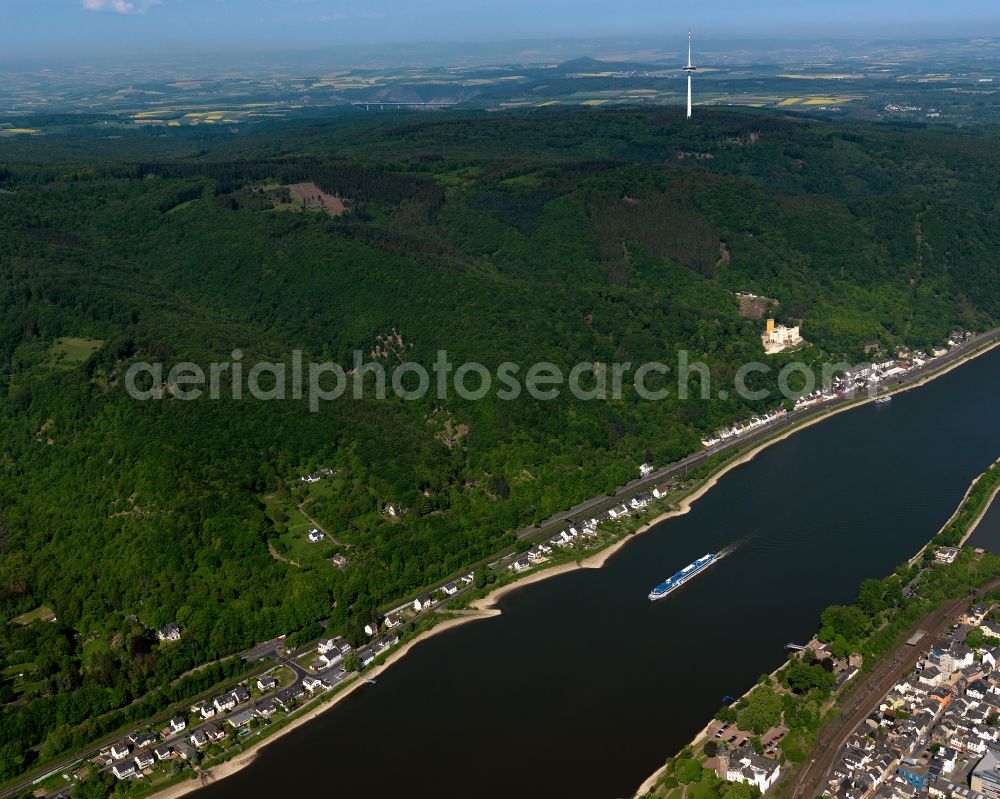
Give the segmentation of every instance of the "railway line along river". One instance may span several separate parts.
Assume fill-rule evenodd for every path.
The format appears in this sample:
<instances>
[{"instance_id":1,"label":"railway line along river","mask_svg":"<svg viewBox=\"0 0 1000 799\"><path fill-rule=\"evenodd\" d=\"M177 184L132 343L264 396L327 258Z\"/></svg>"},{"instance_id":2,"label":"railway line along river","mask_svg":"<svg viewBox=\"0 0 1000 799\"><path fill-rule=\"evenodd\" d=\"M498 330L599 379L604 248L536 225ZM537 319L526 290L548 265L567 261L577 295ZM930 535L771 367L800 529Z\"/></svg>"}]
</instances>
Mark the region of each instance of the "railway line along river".
<instances>
[{"instance_id":1,"label":"railway line along river","mask_svg":"<svg viewBox=\"0 0 1000 799\"><path fill-rule=\"evenodd\" d=\"M687 514L666 520L624 547L601 568L576 570L515 590L499 600L500 615L449 630L418 644L406 658L317 718L267 745L248 767L197 792L202 799L228 799L284 793L378 797L457 795L481 798L573 796L577 799L629 798L641 782L703 727L726 694L739 695L784 659L783 644L810 638L824 606L852 600L863 578L884 576L933 536L953 511L972 479L1000 456L1000 421L995 411L1000 385L1000 349L995 349L919 389L903 393L884 405L867 404L799 431L724 476ZM650 588L706 552L736 545L733 553L658 603L646 599ZM1000 540L996 501L973 538Z\"/></svg>"}]
</instances>

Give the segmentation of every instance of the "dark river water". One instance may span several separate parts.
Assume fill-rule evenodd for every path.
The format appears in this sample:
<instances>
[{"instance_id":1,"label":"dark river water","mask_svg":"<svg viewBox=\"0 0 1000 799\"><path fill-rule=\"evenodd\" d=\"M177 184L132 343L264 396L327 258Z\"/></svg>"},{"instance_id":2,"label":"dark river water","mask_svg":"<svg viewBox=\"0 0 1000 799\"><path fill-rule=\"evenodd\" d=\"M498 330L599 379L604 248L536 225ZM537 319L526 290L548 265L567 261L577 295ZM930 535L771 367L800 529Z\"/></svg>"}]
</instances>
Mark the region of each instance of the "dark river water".
<instances>
[{"instance_id":1,"label":"dark river water","mask_svg":"<svg viewBox=\"0 0 1000 799\"><path fill-rule=\"evenodd\" d=\"M996 350L883 406L867 404L797 433L729 473L685 515L667 521L629 543L600 570L579 570L518 590L501 600L502 615L448 631L415 647L401 662L315 720L266 747L252 766L199 792L202 799L226 799L283 794L360 797L574 797L580 799L626 797L709 720L725 694L738 695L782 662L785 642L803 642L814 633L823 607L852 600L862 579L883 576L916 551L949 517L972 479L1000 455L1000 428L994 400L1000 390L1000 350ZM698 556L738 542L735 552L678 592L654 604L645 598L650 588ZM1000 505L994 507L976 535L1000 544Z\"/></svg>"},{"instance_id":2,"label":"dark river water","mask_svg":"<svg viewBox=\"0 0 1000 799\"><path fill-rule=\"evenodd\" d=\"M983 548L995 554L1000 554L1000 501L994 500L982 518L968 541L967 546Z\"/></svg>"}]
</instances>

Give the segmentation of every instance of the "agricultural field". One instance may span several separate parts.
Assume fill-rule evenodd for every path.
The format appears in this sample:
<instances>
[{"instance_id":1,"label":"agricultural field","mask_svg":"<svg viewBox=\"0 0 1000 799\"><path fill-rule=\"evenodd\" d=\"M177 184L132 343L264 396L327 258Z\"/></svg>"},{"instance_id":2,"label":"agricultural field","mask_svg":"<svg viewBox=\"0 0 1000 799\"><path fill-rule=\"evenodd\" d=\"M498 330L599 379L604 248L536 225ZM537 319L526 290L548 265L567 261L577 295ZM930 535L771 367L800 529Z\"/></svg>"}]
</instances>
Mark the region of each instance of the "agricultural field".
<instances>
[{"instance_id":1,"label":"agricultural field","mask_svg":"<svg viewBox=\"0 0 1000 799\"><path fill-rule=\"evenodd\" d=\"M298 69L263 64L252 74L231 73L210 78L191 65L189 78L164 80L153 72L141 88L121 85L119 76L92 67L80 74L15 75L0 91L0 139L25 139L61 131L74 124L65 112L80 113L79 123L94 135L120 136L123 129L229 129L236 126L273 124L277 120L313 117L319 109L353 114L393 112L402 107L489 109L573 105L596 108L620 103L682 105L686 89L680 54L662 47L658 47L534 63L496 63L485 66L438 66L332 69L322 62ZM773 108L796 114L843 116L872 119L948 122L1000 120L990 58L971 58L961 41L934 48L887 43L867 52L847 45L816 51L810 44L790 45L779 64L753 58L749 52L735 54L706 41L696 53L695 105L728 105ZM60 115L47 121L45 112Z\"/></svg>"}]
</instances>

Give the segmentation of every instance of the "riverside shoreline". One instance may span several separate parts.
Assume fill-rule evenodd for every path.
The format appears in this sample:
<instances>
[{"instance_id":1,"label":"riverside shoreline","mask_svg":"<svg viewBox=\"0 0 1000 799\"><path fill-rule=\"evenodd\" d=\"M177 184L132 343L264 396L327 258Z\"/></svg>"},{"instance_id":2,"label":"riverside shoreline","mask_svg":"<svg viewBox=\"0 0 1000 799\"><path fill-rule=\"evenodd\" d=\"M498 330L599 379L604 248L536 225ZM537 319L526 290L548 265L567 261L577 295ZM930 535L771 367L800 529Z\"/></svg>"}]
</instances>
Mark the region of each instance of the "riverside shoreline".
<instances>
[{"instance_id":1,"label":"riverside shoreline","mask_svg":"<svg viewBox=\"0 0 1000 799\"><path fill-rule=\"evenodd\" d=\"M781 433L752 445L748 450L727 460L680 500L677 506L665 511L598 551L574 561L563 563L536 571L491 591L487 595L469 602L469 610L449 611L452 615L401 646L383 662L364 675L368 679L375 677L399 661L416 645L436 635L470 622L501 615L497 605L504 596L522 587L582 568L600 568L636 536L644 533L668 519L688 513L693 505L733 469L750 461L766 448L800 431L841 413L871 402L873 398L863 398L836 408L828 410L793 425ZM263 740L254 744L228 761L205 771L190 779L167 787L150 795L156 799L172 799L186 795L238 772L253 762L262 748L334 707L345 697L364 684L365 679L356 679L332 698L309 710ZM885 393L896 394L924 385L1000 345L999 339L982 346L912 383L899 386ZM635 797L642 796L655 782L662 771L662 767L643 782ZM710 720L695 737L693 743L704 737Z\"/></svg>"},{"instance_id":2,"label":"riverside shoreline","mask_svg":"<svg viewBox=\"0 0 1000 799\"><path fill-rule=\"evenodd\" d=\"M925 377L911 385L901 386L887 394L901 393L924 385L1000 345L1000 341L996 341ZM789 435L837 413L855 408L874 400L871 399L848 405L829 414L794 427L778 438L764 442L757 448L748 453L747 460L769 445L785 438ZM1000 491L1000 484L994 490L963 536L958 546L964 546L987 512ZM632 799L642 799L654 788L667 767L666 760L663 765L644 780L637 789ZM936 535L949 526L961 511L982 475L978 475L971 483L950 517L935 534ZM714 719L709 719L705 726L700 730L682 750L688 747L695 749L702 741L707 739L708 733ZM911 564L919 560L935 536L931 536L906 563ZM773 681L785 665L785 660L769 674ZM758 686L755 684L746 690L736 701L743 699ZM712 486L729 469L725 469L711 482ZM706 482L705 490L711 486ZM655 519L650 525L655 524Z\"/></svg>"},{"instance_id":3,"label":"riverside shoreline","mask_svg":"<svg viewBox=\"0 0 1000 799\"><path fill-rule=\"evenodd\" d=\"M436 635L468 622L499 615L499 611L489 610L456 611L456 616L443 620L397 649L382 662L364 674L364 678L357 677L331 699L312 708L260 742L254 744L230 760L203 771L197 776L149 795L156 799L176 799L234 774L252 763L263 747L302 726L333 707L356 690L365 685L367 680L375 678L403 657L415 646L430 639Z\"/></svg>"}]
</instances>

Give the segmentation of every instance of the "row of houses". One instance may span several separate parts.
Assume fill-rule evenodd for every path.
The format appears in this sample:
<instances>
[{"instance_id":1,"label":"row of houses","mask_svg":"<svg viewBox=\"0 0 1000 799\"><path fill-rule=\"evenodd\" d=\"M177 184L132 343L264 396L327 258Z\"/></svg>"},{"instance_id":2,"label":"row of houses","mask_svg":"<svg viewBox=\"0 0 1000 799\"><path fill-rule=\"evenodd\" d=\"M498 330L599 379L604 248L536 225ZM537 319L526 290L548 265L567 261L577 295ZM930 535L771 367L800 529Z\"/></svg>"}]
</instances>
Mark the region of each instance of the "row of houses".
<instances>
[{"instance_id":1,"label":"row of houses","mask_svg":"<svg viewBox=\"0 0 1000 799\"><path fill-rule=\"evenodd\" d=\"M710 436L702 440L703 446L707 448L727 440L735 438L775 421L786 413L785 408L778 408L728 427L723 427Z\"/></svg>"},{"instance_id":2,"label":"row of houses","mask_svg":"<svg viewBox=\"0 0 1000 799\"><path fill-rule=\"evenodd\" d=\"M1000 647L971 648L964 640L970 626L964 626L959 634L930 649L913 674L901 680L883 697L878 706L850 736L831 772L824 794L837 799L914 799L920 795L938 798L979 799L974 772L1000 746L997 726L1000 716ZM984 621L989 608L973 608L962 620L978 623ZM996 781L1000 798L1000 775ZM991 630L984 622L983 632Z\"/></svg>"},{"instance_id":3,"label":"row of houses","mask_svg":"<svg viewBox=\"0 0 1000 799\"><path fill-rule=\"evenodd\" d=\"M357 651L358 658L362 667L366 667L372 663L375 659L393 646L399 643L399 635L390 631L382 635L375 641Z\"/></svg>"},{"instance_id":4,"label":"row of houses","mask_svg":"<svg viewBox=\"0 0 1000 799\"><path fill-rule=\"evenodd\" d=\"M111 772L116 778L123 780L140 776L143 772L157 761L164 761L176 757L187 760L191 757L192 748L197 749L203 748L210 743L224 739L227 735L216 724L209 722L194 732L185 740L178 740L162 744L151 750L137 749L131 758L114 763L111 768ZM235 715L228 720L234 727L249 723L252 714L248 711ZM112 756L121 755L120 745L112 748ZM238 717L247 716L245 721Z\"/></svg>"},{"instance_id":5,"label":"row of houses","mask_svg":"<svg viewBox=\"0 0 1000 799\"><path fill-rule=\"evenodd\" d=\"M192 708L192 712L198 713L204 721L221 713L228 712L238 705L249 701L251 695L244 685L239 685L231 691L214 698L211 702L205 702Z\"/></svg>"},{"instance_id":6,"label":"row of houses","mask_svg":"<svg viewBox=\"0 0 1000 799\"><path fill-rule=\"evenodd\" d=\"M458 593L462 588L473 583L475 572L469 572L429 593L420 594L412 603L413 610L419 612L429 609L439 602ZM395 625L389 625L389 618L395 618L398 625L398 614L404 610L405 606L389 614L385 620L387 629Z\"/></svg>"},{"instance_id":7,"label":"row of houses","mask_svg":"<svg viewBox=\"0 0 1000 799\"><path fill-rule=\"evenodd\" d=\"M546 561L549 555L553 553L553 548L543 543L539 543L526 551L519 557L515 559L512 563L508 565L508 570L520 573L529 569Z\"/></svg>"},{"instance_id":8,"label":"row of houses","mask_svg":"<svg viewBox=\"0 0 1000 799\"><path fill-rule=\"evenodd\" d=\"M223 741L228 734L214 722L209 721L194 731L185 739L172 740L155 747L151 752L137 748L133 758L112 765L112 773L121 780L140 776L142 772L156 761L164 761L176 757L186 760L190 758L192 750L199 750L213 743ZM279 707L288 710L308 692L312 693L332 687L327 682L313 678L306 679L278 693L274 698L262 699L253 706L230 714L224 723L236 731L247 726L256 718L266 719L272 716ZM167 732L176 734L184 730L187 724L182 717L177 717L170 722ZM258 685L264 690L271 690L277 686L277 681L272 677L265 675L258 679ZM125 745L119 744L112 747L111 754L115 757L125 757L130 753ZM222 706L229 705L225 695L218 698ZM143 738L136 742L137 747L147 742Z\"/></svg>"},{"instance_id":9,"label":"row of houses","mask_svg":"<svg viewBox=\"0 0 1000 799\"><path fill-rule=\"evenodd\" d=\"M192 749L200 749L210 744L225 739L226 733L211 720L189 734L186 739L177 738L188 728L187 719L179 715L171 719L161 733L167 741L151 749L158 739L152 732L134 732L126 739L112 745L109 750L112 761L112 773L121 780L139 776L156 761L164 761L176 756L188 760ZM233 710L242 704L248 703L251 697L248 689L241 684L231 691L215 697L212 701L193 706L191 710L205 720ZM225 718L225 723L234 729L245 727L256 717L267 718L275 712L277 699L263 699L252 708L246 708L230 714ZM270 691L277 687L277 681L272 675L261 675L257 680L257 686L263 692Z\"/></svg>"},{"instance_id":10,"label":"row of houses","mask_svg":"<svg viewBox=\"0 0 1000 799\"><path fill-rule=\"evenodd\" d=\"M973 331L954 331L948 339L947 347L934 347L929 355L923 351L910 352L906 350L900 350L896 359L890 359L879 362L861 363L833 377L829 388L820 388L798 399L795 404L796 409L823 402L857 391L868 390L880 382L903 377L910 369L923 366L933 360L946 354L948 350L975 336Z\"/></svg>"},{"instance_id":11,"label":"row of houses","mask_svg":"<svg viewBox=\"0 0 1000 799\"><path fill-rule=\"evenodd\" d=\"M519 572L524 571L544 561L553 551L552 547L564 547L583 539L596 537L600 524L626 518L646 508L658 493L660 486L651 493L643 493L594 517L575 523L549 539L548 544L540 543L528 550L507 566L508 570Z\"/></svg>"},{"instance_id":12,"label":"row of houses","mask_svg":"<svg viewBox=\"0 0 1000 799\"><path fill-rule=\"evenodd\" d=\"M318 657L313 661L312 666L316 671L324 671L339 665L343 671L342 663L345 657L353 651L352 645L340 637L321 640L317 648ZM358 649L356 653L362 667L369 665L376 658L393 646L399 643L399 634L390 630L384 633L364 647ZM371 635L380 629L375 621L366 626L366 631ZM311 692L315 689L306 684L306 690ZM311 678L307 678L304 682L309 682Z\"/></svg>"},{"instance_id":13,"label":"row of houses","mask_svg":"<svg viewBox=\"0 0 1000 799\"><path fill-rule=\"evenodd\" d=\"M132 733L123 740L112 744L109 750L110 756L113 760L122 760L127 758L135 752L146 749L156 743L158 739L154 733L137 731ZM187 726L187 720L182 716L175 716L169 722L164 732L165 735L175 735L184 731Z\"/></svg>"},{"instance_id":14,"label":"row of houses","mask_svg":"<svg viewBox=\"0 0 1000 799\"><path fill-rule=\"evenodd\" d=\"M323 671L338 665L353 649L350 643L341 637L322 639L317 646L318 657L310 664L315 671Z\"/></svg>"}]
</instances>

